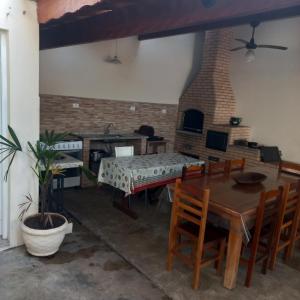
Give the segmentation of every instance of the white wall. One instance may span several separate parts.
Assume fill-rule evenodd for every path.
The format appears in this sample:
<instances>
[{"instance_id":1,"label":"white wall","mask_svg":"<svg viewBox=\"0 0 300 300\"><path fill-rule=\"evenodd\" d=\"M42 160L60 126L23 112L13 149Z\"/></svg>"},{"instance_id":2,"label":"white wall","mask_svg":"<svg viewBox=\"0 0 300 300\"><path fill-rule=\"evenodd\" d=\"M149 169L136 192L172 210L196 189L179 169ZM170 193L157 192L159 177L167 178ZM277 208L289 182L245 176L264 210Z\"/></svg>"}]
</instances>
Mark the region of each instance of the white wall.
<instances>
[{"instance_id":1,"label":"white wall","mask_svg":"<svg viewBox=\"0 0 300 300\"><path fill-rule=\"evenodd\" d=\"M8 80L9 102L9 124L14 128L24 147L26 147L25 141L29 140L34 142L38 139L39 133L39 88L38 84L39 80L39 32L37 20L36 3L28 0L0 0L0 29L5 31L7 37L8 51L9 56L8 61L9 76ZM8 186L9 198L9 227L10 231L9 235L10 245L15 246L22 243L19 229L20 225L18 218L19 213L18 204L24 202L24 196L30 193L36 201L32 208L31 212L36 211L38 195L37 181L30 167L32 163L25 155L19 154L11 170ZM26 14L22 15L25 10Z\"/></svg>"},{"instance_id":2,"label":"white wall","mask_svg":"<svg viewBox=\"0 0 300 300\"><path fill-rule=\"evenodd\" d=\"M299 132L300 122L300 39L299 31L300 25L300 18L295 18L263 23L257 28L257 43L267 44L284 45L289 47L288 51L284 52L275 50L261 49L257 49L256 54L256 60L251 63L247 63L244 57L245 51L232 53L232 61L231 74L233 87L237 102L238 115L243 118L243 123L253 128L253 140L268 145L278 145L283 152L284 159L300 162L300 136ZM242 26L234 29L236 37L244 38L248 39L250 35L250 26ZM240 44L236 42L232 46L237 46Z\"/></svg>"},{"instance_id":3,"label":"white wall","mask_svg":"<svg viewBox=\"0 0 300 300\"><path fill-rule=\"evenodd\" d=\"M179 36L139 42L136 37L120 39L118 43L118 53L123 63L122 65L115 65L107 63L103 60L109 55L114 56L115 41L108 41L49 50L40 51L40 94L48 94L117 100L132 100L144 102L169 103L177 103L192 67L195 35L193 34Z\"/></svg>"}]
</instances>

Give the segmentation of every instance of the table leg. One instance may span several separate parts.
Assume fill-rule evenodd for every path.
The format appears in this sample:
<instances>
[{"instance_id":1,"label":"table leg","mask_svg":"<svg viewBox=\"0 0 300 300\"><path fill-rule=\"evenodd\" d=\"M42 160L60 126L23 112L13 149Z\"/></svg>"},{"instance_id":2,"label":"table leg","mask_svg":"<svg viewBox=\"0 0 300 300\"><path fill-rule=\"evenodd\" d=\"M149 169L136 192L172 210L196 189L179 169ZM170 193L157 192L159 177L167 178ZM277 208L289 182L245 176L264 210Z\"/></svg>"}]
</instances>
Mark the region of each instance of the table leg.
<instances>
[{"instance_id":1,"label":"table leg","mask_svg":"<svg viewBox=\"0 0 300 300\"><path fill-rule=\"evenodd\" d=\"M228 289L234 289L236 285L236 281L238 272L238 270L240 259L242 244L242 238L243 240L240 221L239 219L233 219L231 221L229 237L227 254L226 265L224 280L224 287Z\"/></svg>"},{"instance_id":2,"label":"table leg","mask_svg":"<svg viewBox=\"0 0 300 300\"><path fill-rule=\"evenodd\" d=\"M134 219L137 219L138 217L137 213L130 209L129 202L129 196L125 196L121 198L121 202L113 201L113 206L129 216Z\"/></svg>"}]
</instances>

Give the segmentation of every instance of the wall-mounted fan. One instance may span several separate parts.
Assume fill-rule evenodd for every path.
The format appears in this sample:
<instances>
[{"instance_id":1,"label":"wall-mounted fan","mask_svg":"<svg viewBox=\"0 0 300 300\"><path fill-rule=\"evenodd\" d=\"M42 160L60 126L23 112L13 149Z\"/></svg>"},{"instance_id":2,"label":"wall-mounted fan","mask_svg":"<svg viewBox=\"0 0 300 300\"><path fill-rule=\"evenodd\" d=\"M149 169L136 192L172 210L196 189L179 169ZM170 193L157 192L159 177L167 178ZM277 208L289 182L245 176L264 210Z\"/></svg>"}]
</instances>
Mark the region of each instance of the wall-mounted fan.
<instances>
[{"instance_id":1,"label":"wall-mounted fan","mask_svg":"<svg viewBox=\"0 0 300 300\"><path fill-rule=\"evenodd\" d=\"M231 51L236 51L244 49L247 49L246 56L248 62L250 62L254 60L255 58L255 50L258 48L265 48L279 50L286 50L289 48L282 46L271 45L263 44L256 44L254 36L255 36L256 29L259 25L261 23L257 22L251 22L250 24L252 28L252 36L249 42L246 40L238 38L234 40L244 44L245 45L241 46L231 49Z\"/></svg>"}]
</instances>

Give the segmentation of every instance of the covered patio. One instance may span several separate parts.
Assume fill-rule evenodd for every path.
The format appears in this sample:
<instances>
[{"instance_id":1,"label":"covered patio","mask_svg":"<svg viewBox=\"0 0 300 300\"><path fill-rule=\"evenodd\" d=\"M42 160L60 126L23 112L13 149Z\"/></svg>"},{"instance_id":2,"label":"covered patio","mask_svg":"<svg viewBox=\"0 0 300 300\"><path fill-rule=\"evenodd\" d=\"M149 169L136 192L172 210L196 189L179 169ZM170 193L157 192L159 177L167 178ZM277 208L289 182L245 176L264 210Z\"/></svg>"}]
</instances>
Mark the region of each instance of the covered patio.
<instances>
[{"instance_id":1,"label":"covered patio","mask_svg":"<svg viewBox=\"0 0 300 300\"><path fill-rule=\"evenodd\" d=\"M300 299L300 247L300 143L298 131L300 66L299 62L300 40L298 34L300 23L300 0L229 0L139 0L17 0L13 4L6 0L0 4L0 177L0 275L0 300L63 299L144 300L244 299L263 300Z\"/></svg>"}]
</instances>

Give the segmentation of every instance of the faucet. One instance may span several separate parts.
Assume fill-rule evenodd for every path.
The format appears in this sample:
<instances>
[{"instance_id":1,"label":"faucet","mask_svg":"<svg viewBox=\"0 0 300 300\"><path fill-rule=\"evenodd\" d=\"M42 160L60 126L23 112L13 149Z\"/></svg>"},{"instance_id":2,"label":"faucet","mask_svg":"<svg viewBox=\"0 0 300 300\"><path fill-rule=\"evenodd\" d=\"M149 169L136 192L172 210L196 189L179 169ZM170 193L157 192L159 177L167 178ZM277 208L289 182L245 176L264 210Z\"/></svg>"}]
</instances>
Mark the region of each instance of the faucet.
<instances>
[{"instance_id":1,"label":"faucet","mask_svg":"<svg viewBox=\"0 0 300 300\"><path fill-rule=\"evenodd\" d=\"M106 125L104 129L104 133L105 135L109 135L110 133L110 128L114 126L114 123L110 123Z\"/></svg>"}]
</instances>

